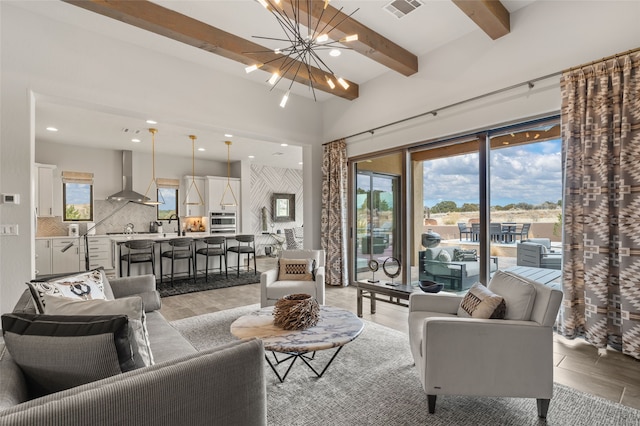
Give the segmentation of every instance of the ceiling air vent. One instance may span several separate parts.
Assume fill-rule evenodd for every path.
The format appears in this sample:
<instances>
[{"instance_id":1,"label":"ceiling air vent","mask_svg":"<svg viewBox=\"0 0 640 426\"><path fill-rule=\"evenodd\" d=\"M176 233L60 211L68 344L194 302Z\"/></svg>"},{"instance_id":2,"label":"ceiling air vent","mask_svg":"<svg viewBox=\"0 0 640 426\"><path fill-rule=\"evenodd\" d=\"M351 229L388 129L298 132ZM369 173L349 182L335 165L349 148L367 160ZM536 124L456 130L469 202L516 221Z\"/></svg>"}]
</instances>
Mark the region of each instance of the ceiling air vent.
<instances>
[{"instance_id":1,"label":"ceiling air vent","mask_svg":"<svg viewBox=\"0 0 640 426\"><path fill-rule=\"evenodd\" d=\"M423 5L423 2L418 0L395 0L383 7L386 10L399 19L402 18L422 5Z\"/></svg>"}]
</instances>

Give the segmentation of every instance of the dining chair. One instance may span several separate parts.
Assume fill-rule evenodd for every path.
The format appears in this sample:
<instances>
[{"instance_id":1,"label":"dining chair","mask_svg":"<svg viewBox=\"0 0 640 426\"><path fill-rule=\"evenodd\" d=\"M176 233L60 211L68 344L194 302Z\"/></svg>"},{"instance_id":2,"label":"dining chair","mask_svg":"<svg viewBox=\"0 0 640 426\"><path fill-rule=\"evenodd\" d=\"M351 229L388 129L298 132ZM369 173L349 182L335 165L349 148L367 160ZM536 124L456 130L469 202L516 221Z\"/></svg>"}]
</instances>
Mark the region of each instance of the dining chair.
<instances>
[{"instance_id":1,"label":"dining chair","mask_svg":"<svg viewBox=\"0 0 640 426\"><path fill-rule=\"evenodd\" d=\"M225 248L226 238L222 236L212 236L210 237L206 237L202 240L205 244L205 246L196 250L195 269L197 271L197 255L203 255L206 257L205 274L205 281L208 282L209 258L217 256L219 260L219 270L221 275L223 268L222 270L223 261L225 266L225 276L226 274L226 253Z\"/></svg>"},{"instance_id":2,"label":"dining chair","mask_svg":"<svg viewBox=\"0 0 640 426\"><path fill-rule=\"evenodd\" d=\"M195 283L196 278L195 261L195 257L193 249L193 239L188 237L186 238L176 238L168 240L167 243L170 247L171 250L161 251L160 266L160 279L162 284L164 278L163 271L163 258L171 259L171 283L173 286L174 278L174 265L176 260L182 260L187 259L189 262L189 275L191 275L191 271L193 266L193 282Z\"/></svg>"},{"instance_id":3,"label":"dining chair","mask_svg":"<svg viewBox=\"0 0 640 426\"><path fill-rule=\"evenodd\" d=\"M472 229L469 228L467 224L463 223L458 223L459 233L459 238L461 242L463 234L467 240L472 239L473 233Z\"/></svg>"},{"instance_id":4,"label":"dining chair","mask_svg":"<svg viewBox=\"0 0 640 426\"><path fill-rule=\"evenodd\" d=\"M254 235L245 234L243 235L237 235L233 238L239 243L237 245L231 246L227 245L226 249L226 253L232 252L237 254L237 264L236 268L237 272L237 276L239 276L240 268L240 259L242 254L247 254L247 272L249 269L249 261L252 254L253 254L254 268L254 273L257 273L255 250L255 239ZM227 271L228 265L228 258L225 261L225 271ZM228 245L229 240L227 240Z\"/></svg>"},{"instance_id":5,"label":"dining chair","mask_svg":"<svg viewBox=\"0 0 640 426\"><path fill-rule=\"evenodd\" d=\"M155 252L154 247L155 245L153 240L142 239L140 240L129 240L122 244L122 245L127 248L127 253L121 253L120 260L120 277L123 277L123 262L127 262L127 276L130 276L130 268L132 263L151 263L151 273L155 275Z\"/></svg>"}]
</instances>

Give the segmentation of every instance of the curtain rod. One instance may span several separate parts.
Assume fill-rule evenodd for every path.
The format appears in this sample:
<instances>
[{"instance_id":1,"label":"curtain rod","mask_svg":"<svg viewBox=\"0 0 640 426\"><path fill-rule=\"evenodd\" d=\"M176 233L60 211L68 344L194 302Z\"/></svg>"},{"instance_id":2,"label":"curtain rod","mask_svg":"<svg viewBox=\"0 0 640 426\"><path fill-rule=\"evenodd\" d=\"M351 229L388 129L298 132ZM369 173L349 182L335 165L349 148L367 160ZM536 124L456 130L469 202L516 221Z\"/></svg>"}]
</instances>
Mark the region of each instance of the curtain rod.
<instances>
[{"instance_id":1,"label":"curtain rod","mask_svg":"<svg viewBox=\"0 0 640 426\"><path fill-rule=\"evenodd\" d=\"M507 91L509 91L522 86L527 85L530 89L534 87L534 83L553 77L561 75L562 72L556 72L551 74L550 74L506 87L457 102L425 112L402 119L389 123L364 131L353 134L344 138L345 140L368 133L374 134L375 131L388 127L429 115L437 116L438 112L448 109L470 102L501 93ZM332 142L328 142L322 145L325 145Z\"/></svg>"},{"instance_id":2,"label":"curtain rod","mask_svg":"<svg viewBox=\"0 0 640 426\"><path fill-rule=\"evenodd\" d=\"M567 72L573 71L579 69L594 65L595 64L608 61L612 59L617 59L618 57L634 53L640 51L640 46L639 48L631 49L624 52L619 53L605 57L601 59L596 60L577 66L572 67L562 71L562 73Z\"/></svg>"}]
</instances>

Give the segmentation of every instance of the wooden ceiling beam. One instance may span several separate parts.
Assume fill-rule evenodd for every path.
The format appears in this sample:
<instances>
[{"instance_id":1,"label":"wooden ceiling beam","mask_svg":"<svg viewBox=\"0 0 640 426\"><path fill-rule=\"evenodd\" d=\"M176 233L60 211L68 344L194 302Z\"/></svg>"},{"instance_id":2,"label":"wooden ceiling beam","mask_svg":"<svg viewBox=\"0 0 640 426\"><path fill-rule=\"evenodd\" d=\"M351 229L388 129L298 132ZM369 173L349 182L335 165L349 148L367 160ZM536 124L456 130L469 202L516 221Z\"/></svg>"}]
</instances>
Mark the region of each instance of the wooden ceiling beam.
<instances>
[{"instance_id":1,"label":"wooden ceiling beam","mask_svg":"<svg viewBox=\"0 0 640 426\"><path fill-rule=\"evenodd\" d=\"M509 33L510 31L510 15L508 11L499 0L451 0L459 8L479 27L494 40L495 40Z\"/></svg>"},{"instance_id":2,"label":"wooden ceiling beam","mask_svg":"<svg viewBox=\"0 0 640 426\"><path fill-rule=\"evenodd\" d=\"M358 34L358 40L344 43L345 46L385 66L406 76L412 75L418 72L418 61L417 56L357 21L329 4L324 10L325 0L313 0L311 8L311 21L314 27L320 18L321 23L317 28L322 28L326 25L330 28L337 24L340 24L327 33L332 40L339 40L349 35ZM301 24L308 22L309 13L306 1L290 0L281 0L285 10L290 11L294 1L299 8Z\"/></svg>"},{"instance_id":3,"label":"wooden ceiling beam","mask_svg":"<svg viewBox=\"0 0 640 426\"><path fill-rule=\"evenodd\" d=\"M260 69L272 73L280 70L280 67L287 58L274 52L270 49L217 28L149 1L111 0L61 0L85 9L158 34L247 65L259 63L264 64ZM295 65L287 68L288 70L282 77L292 80L298 71L295 81L307 85L313 83L313 88L350 100L358 98L360 86L347 80L349 87L345 89L338 85L333 89L327 84L325 72L312 66L309 73L305 71L307 66L296 60Z\"/></svg>"}]
</instances>

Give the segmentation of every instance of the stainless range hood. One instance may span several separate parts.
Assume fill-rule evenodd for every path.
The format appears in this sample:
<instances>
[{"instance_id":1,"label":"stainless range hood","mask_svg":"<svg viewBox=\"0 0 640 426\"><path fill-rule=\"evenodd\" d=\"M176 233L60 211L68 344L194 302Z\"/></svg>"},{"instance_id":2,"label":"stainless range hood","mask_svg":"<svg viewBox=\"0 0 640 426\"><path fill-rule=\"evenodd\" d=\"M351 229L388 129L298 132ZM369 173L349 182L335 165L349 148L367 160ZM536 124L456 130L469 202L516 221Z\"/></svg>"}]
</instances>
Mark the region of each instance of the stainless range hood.
<instances>
[{"instance_id":1,"label":"stainless range hood","mask_svg":"<svg viewBox=\"0 0 640 426\"><path fill-rule=\"evenodd\" d=\"M122 191L120 191L107 197L107 200L130 201L142 203L151 200L147 197L132 190L132 174L133 170L132 163L132 151L128 150L122 150Z\"/></svg>"}]
</instances>

